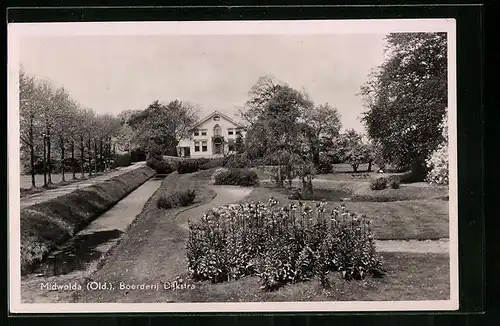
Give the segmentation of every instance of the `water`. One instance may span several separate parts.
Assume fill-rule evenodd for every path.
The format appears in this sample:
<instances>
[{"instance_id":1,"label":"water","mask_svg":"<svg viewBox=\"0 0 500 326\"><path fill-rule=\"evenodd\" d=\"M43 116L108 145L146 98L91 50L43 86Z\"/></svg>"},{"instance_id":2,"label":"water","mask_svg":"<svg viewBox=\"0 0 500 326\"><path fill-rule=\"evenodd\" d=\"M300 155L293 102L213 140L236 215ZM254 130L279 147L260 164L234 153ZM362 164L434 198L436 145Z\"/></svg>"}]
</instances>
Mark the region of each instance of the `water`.
<instances>
[{"instance_id":1,"label":"water","mask_svg":"<svg viewBox=\"0 0 500 326\"><path fill-rule=\"evenodd\" d=\"M162 179L153 178L147 181L78 233L71 239L56 250L50 253L46 260L42 264L37 271L45 276L50 276L66 274L79 270L85 270L89 264L100 259L113 247L130 225L141 212L146 202L160 186Z\"/></svg>"}]
</instances>

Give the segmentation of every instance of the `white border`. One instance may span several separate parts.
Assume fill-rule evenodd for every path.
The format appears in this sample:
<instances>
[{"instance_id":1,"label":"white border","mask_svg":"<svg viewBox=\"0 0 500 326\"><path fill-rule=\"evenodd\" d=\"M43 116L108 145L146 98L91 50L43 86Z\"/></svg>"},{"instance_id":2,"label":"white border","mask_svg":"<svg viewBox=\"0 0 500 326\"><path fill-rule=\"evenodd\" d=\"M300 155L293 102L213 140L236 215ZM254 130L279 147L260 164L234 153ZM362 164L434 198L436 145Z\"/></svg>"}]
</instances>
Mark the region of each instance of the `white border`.
<instances>
[{"instance_id":1,"label":"white border","mask_svg":"<svg viewBox=\"0 0 500 326\"><path fill-rule=\"evenodd\" d=\"M56 23L18 23L8 24L8 149L9 253L9 307L11 313L41 313L144 312L301 312L376 311L430 311L455 310L459 309L458 294L459 281L458 274L458 225L456 115L456 25L455 19L391 19L381 20L244 21L168 22L128 22ZM376 34L394 32L432 32L448 32L448 83L450 179L449 222L450 264L450 300L422 301L406 301L290 302L207 303L143 303L139 304L117 303L75 303L35 304L21 303L20 246L20 223L19 219L20 203L19 181L20 177L19 146L19 89L18 85L19 49L19 41L21 37L105 35L273 35L285 34L292 35L329 34Z\"/></svg>"}]
</instances>

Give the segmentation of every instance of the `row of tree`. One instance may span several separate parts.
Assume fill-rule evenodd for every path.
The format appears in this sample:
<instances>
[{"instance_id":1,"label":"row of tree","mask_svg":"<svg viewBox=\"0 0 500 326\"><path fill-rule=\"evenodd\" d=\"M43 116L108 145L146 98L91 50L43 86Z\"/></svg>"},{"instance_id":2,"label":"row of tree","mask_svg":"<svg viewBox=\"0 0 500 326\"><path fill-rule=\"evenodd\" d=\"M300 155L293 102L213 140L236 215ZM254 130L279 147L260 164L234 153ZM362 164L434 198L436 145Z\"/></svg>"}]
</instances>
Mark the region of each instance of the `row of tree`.
<instances>
[{"instance_id":1,"label":"row of tree","mask_svg":"<svg viewBox=\"0 0 500 326\"><path fill-rule=\"evenodd\" d=\"M114 151L113 140L118 134L121 127L119 119L109 114L97 114L91 109L83 107L71 97L64 87L56 88L47 80L40 80L28 75L21 66L19 78L19 85L21 160L25 168L31 175L32 187L36 187L35 174L41 169L44 175L44 187L52 183L52 174L55 167L53 163L57 162L57 170L62 173L62 182L66 179L65 172L71 171L74 179L79 172L83 179L85 170L90 175L109 169Z\"/></svg>"}]
</instances>

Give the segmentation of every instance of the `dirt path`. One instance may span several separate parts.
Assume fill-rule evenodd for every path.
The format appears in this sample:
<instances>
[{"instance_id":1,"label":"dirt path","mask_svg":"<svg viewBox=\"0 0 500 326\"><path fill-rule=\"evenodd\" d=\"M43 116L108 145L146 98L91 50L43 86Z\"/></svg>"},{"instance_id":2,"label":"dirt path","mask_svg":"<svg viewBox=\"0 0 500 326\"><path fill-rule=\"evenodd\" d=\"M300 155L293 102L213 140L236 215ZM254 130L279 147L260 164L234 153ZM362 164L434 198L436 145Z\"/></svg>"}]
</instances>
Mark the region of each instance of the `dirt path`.
<instances>
[{"instance_id":1,"label":"dirt path","mask_svg":"<svg viewBox=\"0 0 500 326\"><path fill-rule=\"evenodd\" d=\"M25 196L20 199L20 207L21 209L32 205L52 199L69 193L77 189L80 189L97 184L110 179L117 176L139 168L145 166L145 162L138 162L130 166L121 168L119 170L115 171L89 179L84 180L54 189L47 190L40 193Z\"/></svg>"},{"instance_id":2,"label":"dirt path","mask_svg":"<svg viewBox=\"0 0 500 326\"><path fill-rule=\"evenodd\" d=\"M207 186L216 193L216 197L208 203L188 209L183 208L166 210L164 215L160 217L154 214L140 221L129 231L127 237L123 240L103 267L92 275L92 280L113 285L112 289L91 291L83 290L73 301L91 303L97 302L136 303L159 302L169 302L169 291L163 288L164 284L174 282L177 278L186 276L187 268L185 253L185 247L188 233L187 226L188 220L195 220L208 210L214 207L240 201L250 194L252 188L245 188L226 186ZM150 286L146 289L133 289L132 286Z\"/></svg>"}]
</instances>

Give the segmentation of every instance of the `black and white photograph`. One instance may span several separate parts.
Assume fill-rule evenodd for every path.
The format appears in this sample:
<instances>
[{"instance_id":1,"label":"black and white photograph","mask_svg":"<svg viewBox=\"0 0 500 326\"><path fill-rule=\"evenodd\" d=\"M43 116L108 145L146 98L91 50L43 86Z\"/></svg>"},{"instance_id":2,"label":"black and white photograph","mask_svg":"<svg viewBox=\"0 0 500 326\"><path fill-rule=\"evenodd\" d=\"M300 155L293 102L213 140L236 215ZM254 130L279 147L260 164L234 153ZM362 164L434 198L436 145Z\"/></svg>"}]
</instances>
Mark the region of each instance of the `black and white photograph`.
<instances>
[{"instance_id":1,"label":"black and white photograph","mask_svg":"<svg viewBox=\"0 0 500 326\"><path fill-rule=\"evenodd\" d=\"M220 21L79 23L14 23L8 25L8 148L9 306L12 313L153 312L232 312L458 310L458 250L455 19L391 19L381 20Z\"/></svg>"}]
</instances>

